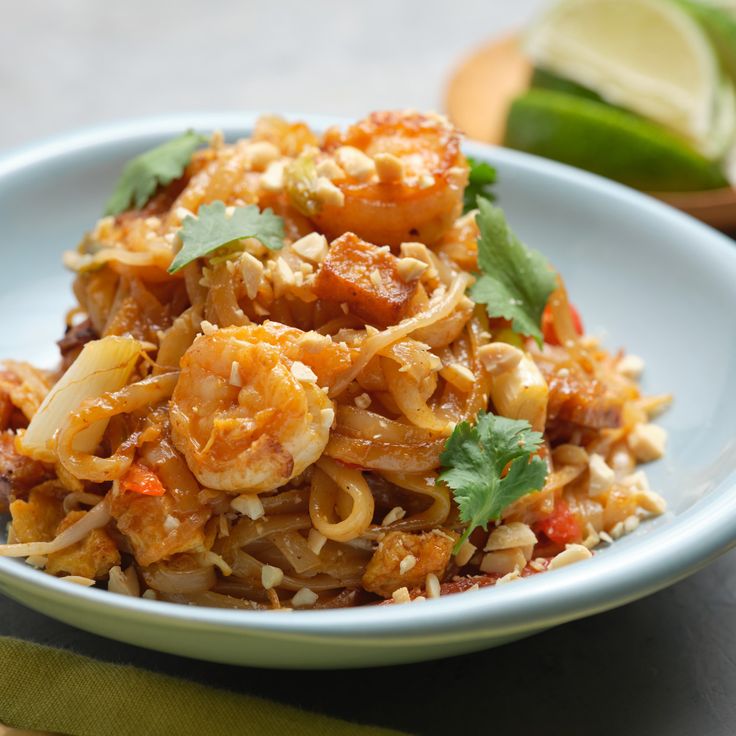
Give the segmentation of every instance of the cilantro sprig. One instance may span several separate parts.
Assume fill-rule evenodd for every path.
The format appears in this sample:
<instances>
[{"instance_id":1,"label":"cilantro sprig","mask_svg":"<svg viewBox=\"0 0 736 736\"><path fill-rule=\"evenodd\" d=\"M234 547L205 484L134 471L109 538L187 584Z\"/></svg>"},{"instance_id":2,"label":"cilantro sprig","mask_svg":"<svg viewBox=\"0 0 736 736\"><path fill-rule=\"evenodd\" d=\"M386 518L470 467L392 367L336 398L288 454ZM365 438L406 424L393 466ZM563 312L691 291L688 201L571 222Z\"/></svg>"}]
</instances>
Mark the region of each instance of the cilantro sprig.
<instances>
[{"instance_id":1,"label":"cilantro sprig","mask_svg":"<svg viewBox=\"0 0 736 736\"><path fill-rule=\"evenodd\" d=\"M159 186L167 184L181 176L197 148L207 141L207 137L190 130L138 156L127 163L105 208L105 215L116 215L131 208L141 209L147 203Z\"/></svg>"},{"instance_id":2,"label":"cilantro sprig","mask_svg":"<svg viewBox=\"0 0 736 736\"><path fill-rule=\"evenodd\" d=\"M533 337L541 347L543 338L540 325L543 312L549 297L556 287L557 282L556 275L542 254L525 246L510 229L502 210L480 197L478 201L479 211L476 220L480 230L478 242L478 262L481 274L471 289L470 296L476 302L485 304L489 317L511 320L513 330L518 333Z\"/></svg>"},{"instance_id":3,"label":"cilantro sprig","mask_svg":"<svg viewBox=\"0 0 736 736\"><path fill-rule=\"evenodd\" d=\"M503 510L510 504L528 493L542 489L547 475L547 465L539 456L531 457L540 447L543 434L533 431L527 421L514 420L480 411L474 427L467 422L458 423L439 458L443 469L438 478L452 489L460 514L460 520L468 526L454 549L458 550L476 528L487 529L488 523L499 519Z\"/></svg>"},{"instance_id":4,"label":"cilantro sprig","mask_svg":"<svg viewBox=\"0 0 736 736\"><path fill-rule=\"evenodd\" d=\"M168 269L169 273L174 273L198 258L209 255L221 247L244 238L255 238L271 250L280 250L284 244L284 223L282 218L276 215L268 208L261 212L256 205L233 208L232 214L228 214L227 209L222 201L216 200L212 204L200 206L197 217L187 216L178 234L182 242L182 246Z\"/></svg>"},{"instance_id":5,"label":"cilantro sprig","mask_svg":"<svg viewBox=\"0 0 736 736\"><path fill-rule=\"evenodd\" d=\"M495 201L495 196L491 190L492 185L496 182L497 173L495 168L486 162L477 160L468 156L467 159L469 166L469 176L468 183L464 191L463 202L463 214L475 209L478 205L478 198L481 197L491 201Z\"/></svg>"}]
</instances>

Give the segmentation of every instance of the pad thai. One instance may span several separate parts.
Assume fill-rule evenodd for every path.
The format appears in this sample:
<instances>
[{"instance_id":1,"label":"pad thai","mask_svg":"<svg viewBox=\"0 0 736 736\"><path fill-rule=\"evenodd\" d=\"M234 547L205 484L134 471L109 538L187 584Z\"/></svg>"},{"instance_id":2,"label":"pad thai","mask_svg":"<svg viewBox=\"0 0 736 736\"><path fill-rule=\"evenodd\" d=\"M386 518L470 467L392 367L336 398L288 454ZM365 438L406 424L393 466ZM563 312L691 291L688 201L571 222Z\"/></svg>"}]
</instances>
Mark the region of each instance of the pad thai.
<instances>
[{"instance_id":1,"label":"pad thai","mask_svg":"<svg viewBox=\"0 0 736 736\"><path fill-rule=\"evenodd\" d=\"M228 608L285 610L415 602L512 581L583 560L666 508L638 465L663 456L666 435L651 419L668 404L669 396L642 396L636 382L645 365L639 356L608 351L586 333L561 277L541 254L520 242L493 201L493 168L464 156L459 133L440 115L390 110L320 134L303 123L263 116L249 137L232 142L187 131L127 163L101 217L63 262L73 273L77 306L68 314L59 367L52 372L7 359L0 370L0 510L9 512L8 536L0 552L70 582L158 600Z\"/></svg>"}]
</instances>

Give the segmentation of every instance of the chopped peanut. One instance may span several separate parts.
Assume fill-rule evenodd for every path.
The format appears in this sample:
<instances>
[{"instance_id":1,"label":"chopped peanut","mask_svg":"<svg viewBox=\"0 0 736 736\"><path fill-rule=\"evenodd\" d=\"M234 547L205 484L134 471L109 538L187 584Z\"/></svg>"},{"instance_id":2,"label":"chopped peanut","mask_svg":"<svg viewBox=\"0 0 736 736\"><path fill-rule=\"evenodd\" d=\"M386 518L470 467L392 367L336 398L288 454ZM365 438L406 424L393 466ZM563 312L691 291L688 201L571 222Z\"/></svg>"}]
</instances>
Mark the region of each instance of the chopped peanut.
<instances>
[{"instance_id":1,"label":"chopped peanut","mask_svg":"<svg viewBox=\"0 0 736 736\"><path fill-rule=\"evenodd\" d=\"M469 393L472 389L475 383L476 377L470 369L459 363L452 363L440 369L440 375L447 381L463 393Z\"/></svg>"},{"instance_id":2,"label":"chopped peanut","mask_svg":"<svg viewBox=\"0 0 736 736\"><path fill-rule=\"evenodd\" d=\"M400 520L406 516L406 512L403 508L399 507L394 507L389 511L381 522L381 526L389 526L395 522Z\"/></svg>"},{"instance_id":3,"label":"chopped peanut","mask_svg":"<svg viewBox=\"0 0 736 736\"><path fill-rule=\"evenodd\" d=\"M407 603L411 602L411 598L407 586L402 587L397 589L391 594L391 596L395 603Z\"/></svg>"},{"instance_id":4,"label":"chopped peanut","mask_svg":"<svg viewBox=\"0 0 736 736\"><path fill-rule=\"evenodd\" d=\"M303 237L292 244L291 249L300 256L305 259L314 263L320 263L328 253L328 246L326 238L319 233L313 232Z\"/></svg>"},{"instance_id":5,"label":"chopped peanut","mask_svg":"<svg viewBox=\"0 0 736 736\"><path fill-rule=\"evenodd\" d=\"M643 372L645 365L642 358L633 354L627 354L619 360L616 367L619 372L626 377L632 379L636 379L640 377Z\"/></svg>"},{"instance_id":6,"label":"chopped peanut","mask_svg":"<svg viewBox=\"0 0 736 736\"><path fill-rule=\"evenodd\" d=\"M536 545L537 539L533 531L527 524L520 522L510 522L493 529L490 533L486 544L484 548L485 551L494 551Z\"/></svg>"},{"instance_id":7,"label":"chopped peanut","mask_svg":"<svg viewBox=\"0 0 736 736\"><path fill-rule=\"evenodd\" d=\"M517 348L507 343L501 342L493 342L479 348L478 354L484 367L489 374L493 376L497 376L512 370L518 365L523 356L523 352Z\"/></svg>"},{"instance_id":8,"label":"chopped peanut","mask_svg":"<svg viewBox=\"0 0 736 736\"><path fill-rule=\"evenodd\" d=\"M317 178L314 191L316 201L322 205L328 205L340 207L344 206L344 195L342 191L331 182L328 178L322 176Z\"/></svg>"},{"instance_id":9,"label":"chopped peanut","mask_svg":"<svg viewBox=\"0 0 736 736\"><path fill-rule=\"evenodd\" d=\"M377 153L374 157L376 172L380 181L384 183L394 183L402 180L404 175L404 167L402 161L397 157L389 153Z\"/></svg>"},{"instance_id":10,"label":"chopped peanut","mask_svg":"<svg viewBox=\"0 0 736 736\"><path fill-rule=\"evenodd\" d=\"M409 554L401 560L400 565L400 574L404 575L414 568L416 566L417 560L413 554Z\"/></svg>"},{"instance_id":11,"label":"chopped peanut","mask_svg":"<svg viewBox=\"0 0 736 736\"><path fill-rule=\"evenodd\" d=\"M278 192L282 190L284 186L284 180L285 162L281 161L276 161L271 163L261 177L260 182L261 187L267 191L272 192Z\"/></svg>"},{"instance_id":12,"label":"chopped peanut","mask_svg":"<svg viewBox=\"0 0 736 736\"><path fill-rule=\"evenodd\" d=\"M246 289L246 293L249 299L253 299L256 297L263 278L264 268L263 263L252 255L244 252L240 258L240 272Z\"/></svg>"},{"instance_id":13,"label":"chopped peanut","mask_svg":"<svg viewBox=\"0 0 736 736\"><path fill-rule=\"evenodd\" d=\"M598 454L594 453L590 456L588 465L589 469L589 495L597 495L606 492L611 486L615 480L615 472L606 462L604 458Z\"/></svg>"},{"instance_id":14,"label":"chopped peanut","mask_svg":"<svg viewBox=\"0 0 736 736\"><path fill-rule=\"evenodd\" d=\"M634 430L630 433L627 443L639 462L647 462L659 459L663 456L668 432L658 425L647 423L642 423L635 426Z\"/></svg>"},{"instance_id":15,"label":"chopped peanut","mask_svg":"<svg viewBox=\"0 0 736 736\"><path fill-rule=\"evenodd\" d=\"M409 258L414 259L426 264L427 268L420 276L425 276L429 279L436 279L438 275L435 267L433 263L431 253L425 244L417 242L403 242L400 246L400 253L402 258Z\"/></svg>"},{"instance_id":16,"label":"chopped peanut","mask_svg":"<svg viewBox=\"0 0 736 736\"><path fill-rule=\"evenodd\" d=\"M550 562L547 569L552 570L580 561L591 558L592 554L588 548L580 544L568 544L565 550L556 555Z\"/></svg>"},{"instance_id":17,"label":"chopped peanut","mask_svg":"<svg viewBox=\"0 0 736 736\"><path fill-rule=\"evenodd\" d=\"M460 567L466 566L477 550L477 547L467 540L462 545L455 556L455 563Z\"/></svg>"},{"instance_id":18,"label":"chopped peanut","mask_svg":"<svg viewBox=\"0 0 736 736\"><path fill-rule=\"evenodd\" d=\"M319 162L316 167L316 172L318 176L324 177L332 181L343 178L345 175L345 171L330 157Z\"/></svg>"},{"instance_id":19,"label":"chopped peanut","mask_svg":"<svg viewBox=\"0 0 736 736\"><path fill-rule=\"evenodd\" d=\"M327 538L316 529L313 528L309 530L307 542L308 547L314 554L319 555L327 541Z\"/></svg>"},{"instance_id":20,"label":"chopped peanut","mask_svg":"<svg viewBox=\"0 0 736 736\"><path fill-rule=\"evenodd\" d=\"M273 162L280 157L280 151L275 145L267 141L254 141L247 144L246 160L249 164L251 169L255 171L263 171Z\"/></svg>"},{"instance_id":21,"label":"chopped peanut","mask_svg":"<svg viewBox=\"0 0 736 736\"><path fill-rule=\"evenodd\" d=\"M318 595L309 588L303 587L292 597L292 604L295 608L304 607L312 607L318 600Z\"/></svg>"},{"instance_id":22,"label":"chopped peanut","mask_svg":"<svg viewBox=\"0 0 736 736\"><path fill-rule=\"evenodd\" d=\"M404 281L410 282L419 279L429 266L426 263L418 259L411 257L403 257L398 260L397 267L399 274Z\"/></svg>"},{"instance_id":23,"label":"chopped peanut","mask_svg":"<svg viewBox=\"0 0 736 736\"><path fill-rule=\"evenodd\" d=\"M439 598L441 595L441 588L439 580L434 573L429 573L426 577L425 584L425 588L428 598Z\"/></svg>"},{"instance_id":24,"label":"chopped peanut","mask_svg":"<svg viewBox=\"0 0 736 736\"><path fill-rule=\"evenodd\" d=\"M527 560L520 548L509 549L492 551L484 555L480 565L480 571L487 573L493 573L501 575L505 575L512 572L521 570L525 567Z\"/></svg>"},{"instance_id":25,"label":"chopped peanut","mask_svg":"<svg viewBox=\"0 0 736 736\"><path fill-rule=\"evenodd\" d=\"M277 567L269 565L263 565L261 572L261 579L264 589L269 590L280 585L282 583L284 576L283 570Z\"/></svg>"},{"instance_id":26,"label":"chopped peanut","mask_svg":"<svg viewBox=\"0 0 736 736\"><path fill-rule=\"evenodd\" d=\"M255 494L241 494L233 499L230 504L232 509L255 521L264 516L264 507L259 497Z\"/></svg>"},{"instance_id":27,"label":"chopped peanut","mask_svg":"<svg viewBox=\"0 0 736 736\"><path fill-rule=\"evenodd\" d=\"M364 181L370 179L376 172L376 163L367 155L355 147L349 146L341 146L336 150L335 155L338 163L343 170L351 177L360 181Z\"/></svg>"}]
</instances>

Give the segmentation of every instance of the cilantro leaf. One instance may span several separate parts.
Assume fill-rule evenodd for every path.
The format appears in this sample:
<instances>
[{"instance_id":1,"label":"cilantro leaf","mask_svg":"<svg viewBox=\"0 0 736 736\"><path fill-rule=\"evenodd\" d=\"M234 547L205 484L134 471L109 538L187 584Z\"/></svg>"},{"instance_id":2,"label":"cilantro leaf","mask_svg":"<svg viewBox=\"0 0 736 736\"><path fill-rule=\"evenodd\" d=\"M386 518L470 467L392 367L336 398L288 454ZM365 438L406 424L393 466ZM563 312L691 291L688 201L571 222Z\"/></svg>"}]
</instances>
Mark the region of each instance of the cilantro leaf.
<instances>
[{"instance_id":1,"label":"cilantro leaf","mask_svg":"<svg viewBox=\"0 0 736 736\"><path fill-rule=\"evenodd\" d=\"M207 141L207 137L190 130L177 137L138 156L127 163L105 208L105 215L116 215L133 207L139 209L146 204L159 186L168 184L182 175L194 152L199 146Z\"/></svg>"},{"instance_id":2,"label":"cilantro leaf","mask_svg":"<svg viewBox=\"0 0 736 736\"><path fill-rule=\"evenodd\" d=\"M547 465L539 456L530 456L540 448L543 434L531 430L529 423L523 420L514 420L480 411L474 428L467 422L458 423L439 458L443 469L438 478L451 488L460 513L460 520L468 526L454 549L459 549L475 528L481 527L486 529L489 522L500 518L502 512L509 504L529 493L543 488L547 474Z\"/></svg>"},{"instance_id":3,"label":"cilantro leaf","mask_svg":"<svg viewBox=\"0 0 736 736\"><path fill-rule=\"evenodd\" d=\"M206 256L223 246L243 238L255 238L270 250L280 250L284 244L284 224L282 218L274 214L270 208L261 212L255 204L242 207L235 207L231 217L222 201L216 200L209 205L200 206L197 218L186 216L179 234L182 243L182 247L168 269L169 273L174 273L198 258Z\"/></svg>"},{"instance_id":4,"label":"cilantro leaf","mask_svg":"<svg viewBox=\"0 0 736 736\"><path fill-rule=\"evenodd\" d=\"M480 230L480 237L478 241L478 261L481 274L471 289L470 296L476 302L485 304L489 317L506 319L512 321L512 329L518 333L534 337L541 347L542 341L540 325L543 312L549 297L556 287L557 281L556 275L545 258L537 251L527 248L512 232L501 209L480 198L478 202L479 212L476 220Z\"/></svg>"},{"instance_id":5,"label":"cilantro leaf","mask_svg":"<svg viewBox=\"0 0 736 736\"><path fill-rule=\"evenodd\" d=\"M477 201L479 196L491 201L495 201L495 196L491 190L491 185L495 183L496 179L496 169L486 162L477 160L471 157L466 157L470 168L468 183L464 191L463 200L463 214L467 213L478 206Z\"/></svg>"}]
</instances>

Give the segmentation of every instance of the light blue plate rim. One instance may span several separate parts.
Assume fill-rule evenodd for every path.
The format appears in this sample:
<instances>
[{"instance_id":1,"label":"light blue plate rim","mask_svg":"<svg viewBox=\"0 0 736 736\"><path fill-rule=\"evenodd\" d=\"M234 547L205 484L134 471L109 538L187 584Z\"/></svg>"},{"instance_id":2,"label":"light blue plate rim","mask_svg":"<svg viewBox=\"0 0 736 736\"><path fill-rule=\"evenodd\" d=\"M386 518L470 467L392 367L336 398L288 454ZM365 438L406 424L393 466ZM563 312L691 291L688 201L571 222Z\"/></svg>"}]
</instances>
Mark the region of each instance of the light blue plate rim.
<instances>
[{"instance_id":1,"label":"light blue plate rim","mask_svg":"<svg viewBox=\"0 0 736 736\"><path fill-rule=\"evenodd\" d=\"M12 579L16 585L62 604L95 608L101 615L130 616L173 625L256 631L264 635L328 638L332 641L381 638L421 639L442 634L445 640L473 638L481 632L510 633L537 630L624 604L674 583L707 564L736 544L736 479L730 478L676 517L627 544L611 548L605 554L563 569L526 579L523 584L486 588L468 594L449 596L412 606L387 606L283 613L202 608L126 597L66 583L9 558L0 558L0 578ZM467 141L464 149L475 157L537 173L575 189L596 192L632 216L641 213L675 224L691 237L681 239L698 248L702 258L713 259L736 280L736 248L730 239L684 214L648 196L598 176L529 154ZM36 142L0 156L0 179L58 157L79 153L96 147L154 136L175 134L187 128L244 132L251 128L258 114L250 112L180 114L137 119L98 126ZM345 123L344 119L312 115L286 115L305 120L316 128Z\"/></svg>"}]
</instances>

